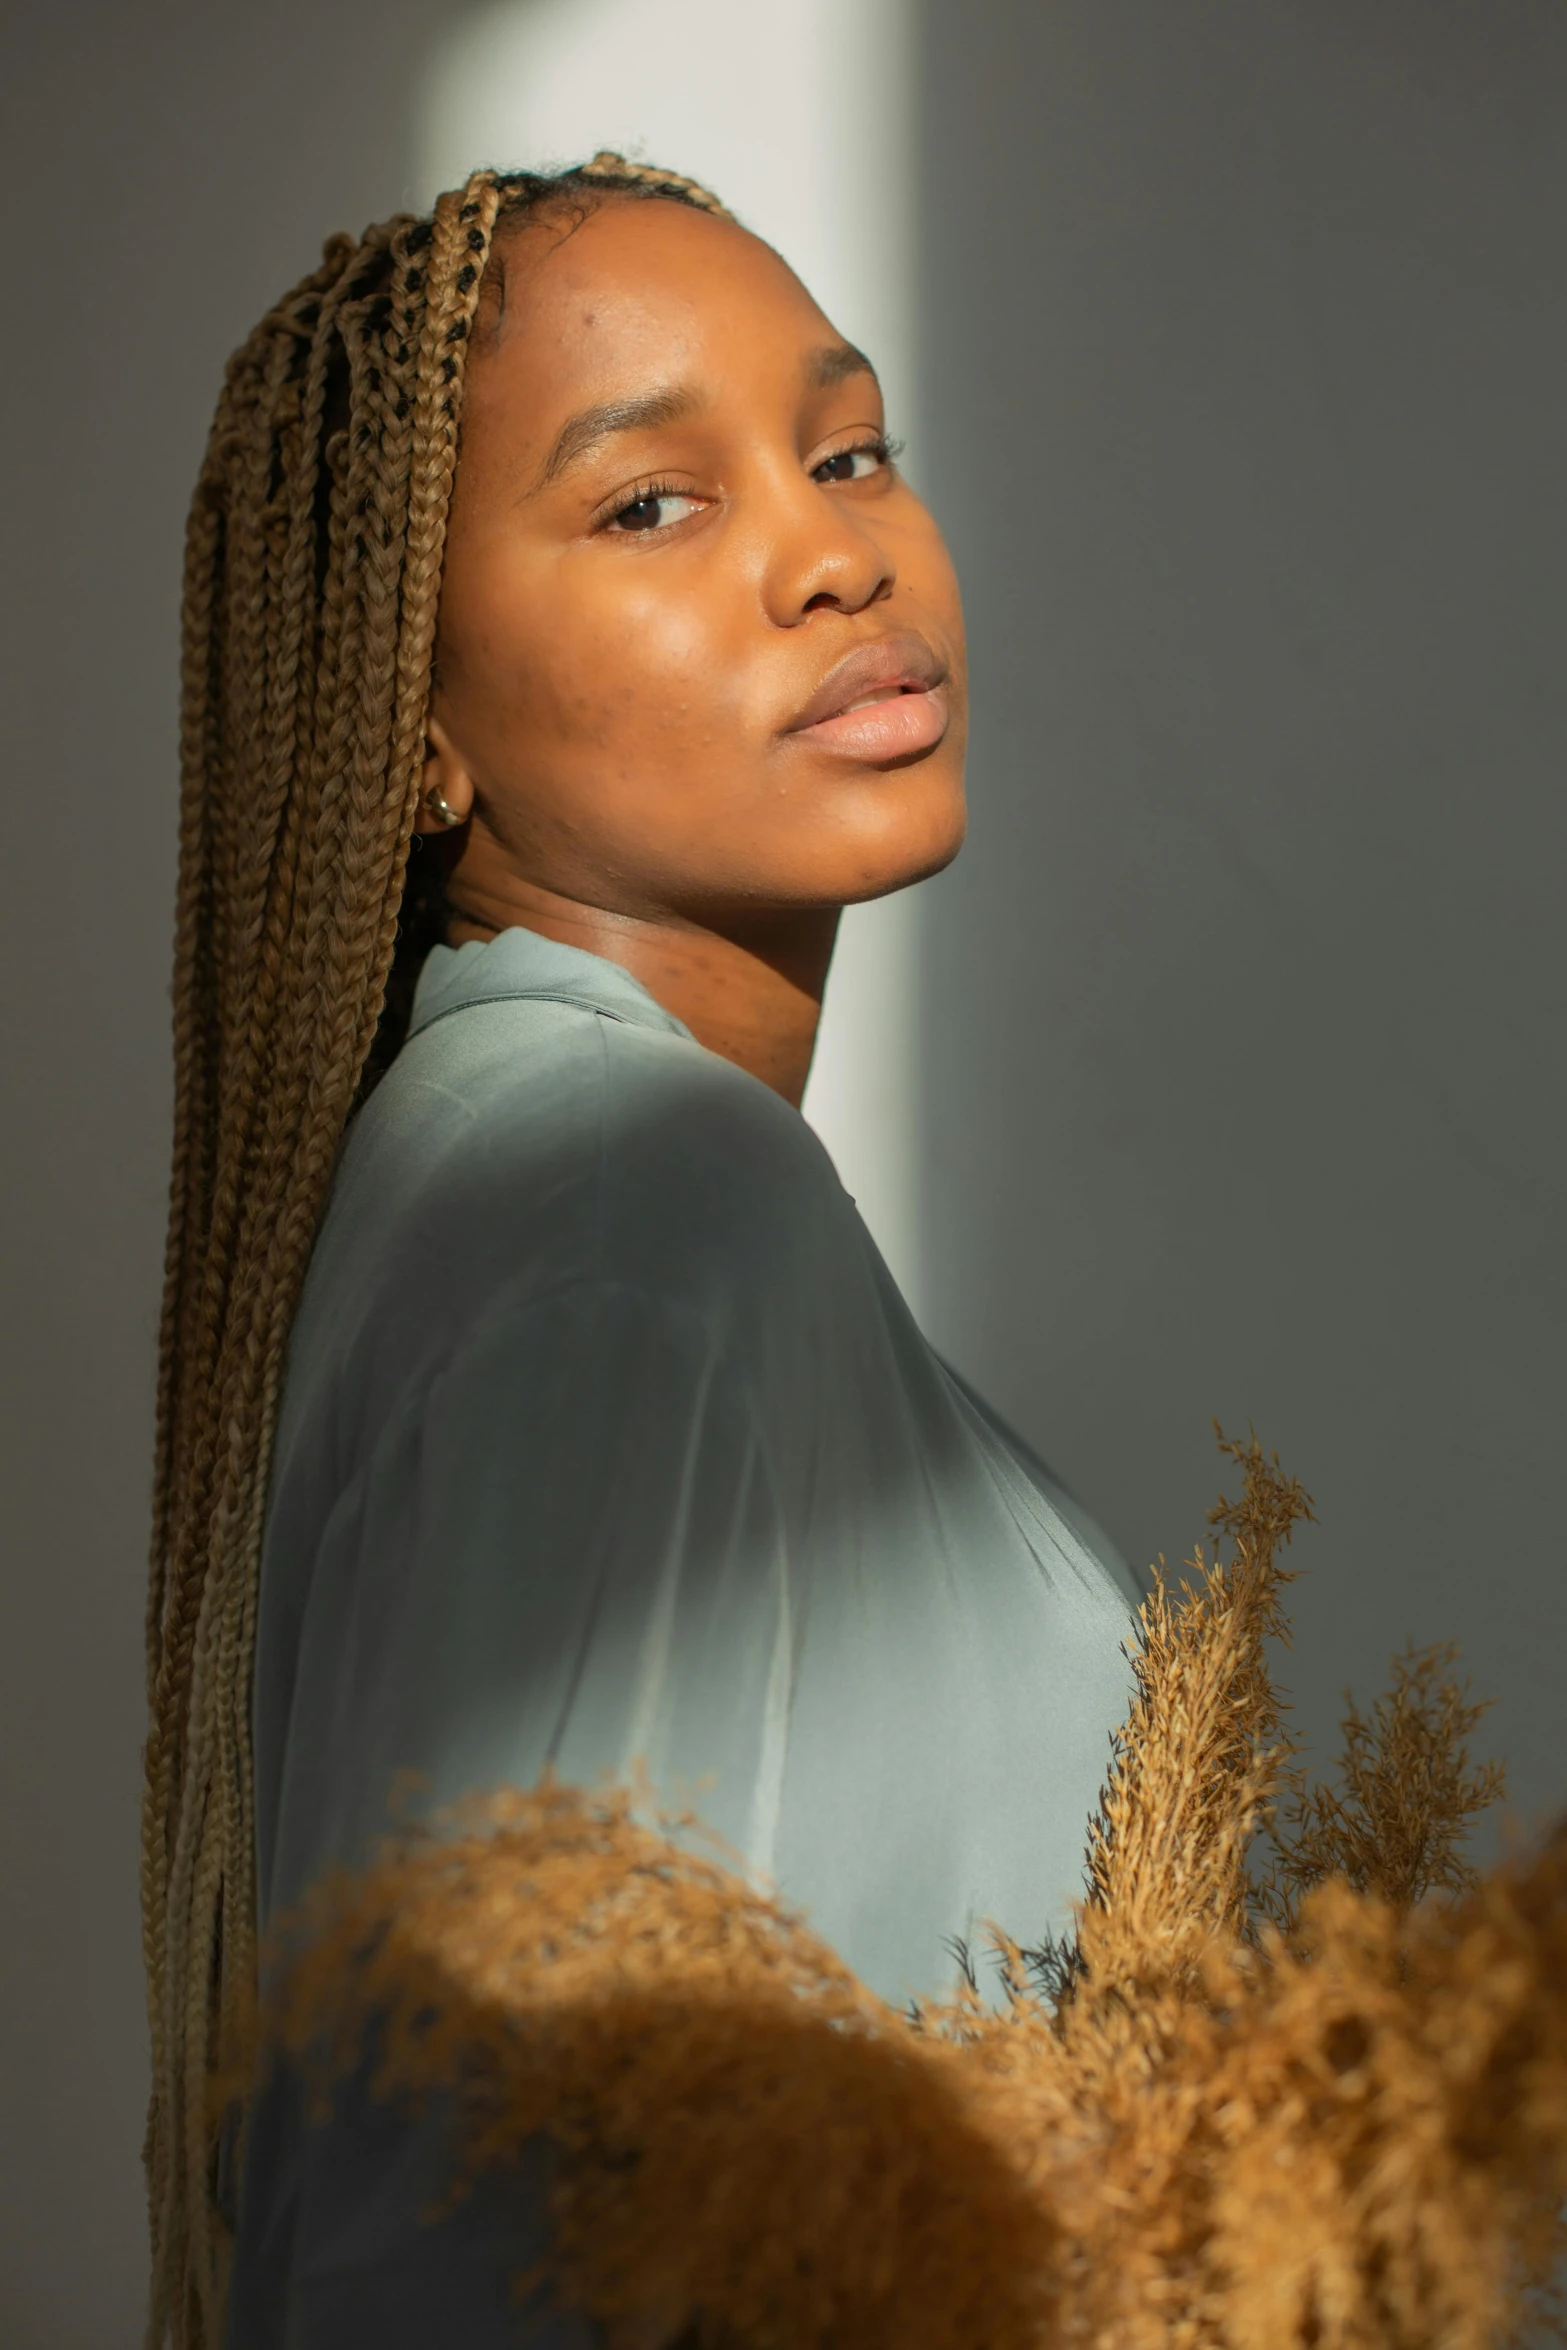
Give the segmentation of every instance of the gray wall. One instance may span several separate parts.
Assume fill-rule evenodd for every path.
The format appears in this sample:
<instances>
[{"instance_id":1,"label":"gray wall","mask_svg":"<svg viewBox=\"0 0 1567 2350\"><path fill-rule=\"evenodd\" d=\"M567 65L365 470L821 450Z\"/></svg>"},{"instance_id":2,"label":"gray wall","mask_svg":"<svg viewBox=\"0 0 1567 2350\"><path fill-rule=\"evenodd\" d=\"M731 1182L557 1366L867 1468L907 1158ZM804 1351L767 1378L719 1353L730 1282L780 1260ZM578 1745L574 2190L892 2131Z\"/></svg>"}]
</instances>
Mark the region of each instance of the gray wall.
<instances>
[{"instance_id":1,"label":"gray wall","mask_svg":"<svg viewBox=\"0 0 1567 2350\"><path fill-rule=\"evenodd\" d=\"M0 2336L9 2350L127 2350L140 2339L144 2265L139 2153L145 2091L135 1855L142 1707L140 1649L154 1337L166 1176L167 972L173 873L175 679L183 517L225 356L277 292L312 265L327 230L381 216L403 200L413 59L440 19L439 0L185 0L61 3L6 10L0 157L8 228L9 362L0 373L6 457L5 698L7 760L3 1185L0 1433L7 1503L0 1579L8 1634L0 1653Z\"/></svg>"},{"instance_id":2,"label":"gray wall","mask_svg":"<svg viewBox=\"0 0 1567 2350\"><path fill-rule=\"evenodd\" d=\"M931 895L926 1208L941 1338L1058 1461L1137 1558L1186 1539L1210 1486L1206 1416L1251 1417L1317 1488L1324 1520L1301 1599L1299 1677L1312 1711L1406 1636L1461 1635L1531 1802L1567 1791L1554 1687L1564 1628L1552 1478L1566 1286L1546 1196L1560 1155L1558 813L1562 350L1559 287L1567 22L1553 4L1108 0L931 3L926 57L930 479L968 580L980 696L973 847ZM15 2350L120 2350L138 2337L142 2061L134 1864L143 1529L166 1111L165 974L172 863L173 664L180 520L223 354L332 226L382 214L404 196L410 76L443 11L428 0L194 0L7 10L4 34L12 350L6 371L8 844L4 1101L4 1648L1 1652L0 2335Z\"/></svg>"},{"instance_id":3,"label":"gray wall","mask_svg":"<svg viewBox=\"0 0 1567 2350\"><path fill-rule=\"evenodd\" d=\"M1567 1278L1562 1242L1563 1082L1564 415L1567 411L1567 13L1551 0L974 0L930 11L924 237L930 482L968 593L976 692L972 843L928 897L925 1222L936 1335L1054 1459L1139 1563L1190 1543L1216 1480L1208 1418L1256 1427L1317 1494L1292 1675L1306 1726L1330 1734L1345 1681L1370 1694L1404 1641L1459 1638L1525 1808L1567 1799L1567 1595L1560 1496Z\"/></svg>"}]
</instances>

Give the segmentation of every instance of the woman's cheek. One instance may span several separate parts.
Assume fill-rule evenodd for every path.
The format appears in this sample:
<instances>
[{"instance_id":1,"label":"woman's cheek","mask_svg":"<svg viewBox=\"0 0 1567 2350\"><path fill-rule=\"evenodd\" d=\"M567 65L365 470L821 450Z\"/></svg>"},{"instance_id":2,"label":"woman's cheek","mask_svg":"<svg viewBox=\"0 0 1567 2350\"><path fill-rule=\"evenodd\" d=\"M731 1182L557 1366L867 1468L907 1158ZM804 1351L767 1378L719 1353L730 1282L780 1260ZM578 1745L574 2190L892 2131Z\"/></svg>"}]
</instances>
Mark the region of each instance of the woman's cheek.
<instances>
[{"instance_id":1,"label":"woman's cheek","mask_svg":"<svg viewBox=\"0 0 1567 2350\"><path fill-rule=\"evenodd\" d=\"M730 713L743 702L744 661L708 612L680 596L660 597L639 584L638 593L624 602L613 637L618 665L640 720L661 734L704 739L714 733L730 733Z\"/></svg>"}]
</instances>

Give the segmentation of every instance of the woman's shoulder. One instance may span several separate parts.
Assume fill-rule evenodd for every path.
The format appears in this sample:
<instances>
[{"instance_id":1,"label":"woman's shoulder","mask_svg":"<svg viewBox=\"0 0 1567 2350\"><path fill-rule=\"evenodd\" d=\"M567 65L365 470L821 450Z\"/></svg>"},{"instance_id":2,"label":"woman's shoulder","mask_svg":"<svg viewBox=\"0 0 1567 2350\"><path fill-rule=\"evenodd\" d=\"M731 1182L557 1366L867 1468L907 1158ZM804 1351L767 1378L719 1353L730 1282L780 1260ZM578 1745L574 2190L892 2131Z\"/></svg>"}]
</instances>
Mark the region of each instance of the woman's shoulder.
<instances>
[{"instance_id":1,"label":"woman's shoulder","mask_svg":"<svg viewBox=\"0 0 1567 2350\"><path fill-rule=\"evenodd\" d=\"M438 951L419 993L413 1033L367 1113L366 1127L394 1147L421 1153L444 1174L488 1160L515 1174L623 1178L629 1185L704 1191L704 1176L731 1202L744 1193L760 1208L779 1190L790 1197L838 1186L828 1157L800 1115L756 1078L703 1046L627 972L599 957L514 929L482 947Z\"/></svg>"},{"instance_id":2,"label":"woman's shoulder","mask_svg":"<svg viewBox=\"0 0 1567 2350\"><path fill-rule=\"evenodd\" d=\"M543 1327L614 1346L613 1330L637 1330L639 1359L652 1360L666 1331L670 1366L693 1346L752 1388L796 1394L837 1338L898 1313L880 1258L822 1147L797 1113L757 1081L681 1035L617 1023L570 1003L476 1005L411 1042L361 1112L341 1162L291 1339L285 1442L303 1426L334 1427L333 1448L355 1455L384 1419L468 1354Z\"/></svg>"},{"instance_id":3,"label":"woman's shoulder","mask_svg":"<svg viewBox=\"0 0 1567 2350\"><path fill-rule=\"evenodd\" d=\"M483 1169L533 1185L573 1176L642 1191L651 1184L673 1207L682 1196L700 1197L708 1210L743 1196L756 1206L818 1190L840 1191L830 1159L804 1117L763 1082L695 1040L675 1022L635 1022L588 1001L530 995L467 1003L411 1039L363 1113L362 1155L417 1157L441 1180L460 1180Z\"/></svg>"},{"instance_id":4,"label":"woman's shoulder","mask_svg":"<svg viewBox=\"0 0 1567 2350\"><path fill-rule=\"evenodd\" d=\"M752 1305L790 1311L875 1252L825 1150L802 1116L767 1087L674 1027L625 1021L589 1004L529 996L467 1004L415 1035L361 1113L341 1164L318 1250L315 1285L354 1291L363 1305L398 1294L440 1299L440 1321L461 1320L478 1304L584 1281L632 1285L725 1318Z\"/></svg>"}]
</instances>

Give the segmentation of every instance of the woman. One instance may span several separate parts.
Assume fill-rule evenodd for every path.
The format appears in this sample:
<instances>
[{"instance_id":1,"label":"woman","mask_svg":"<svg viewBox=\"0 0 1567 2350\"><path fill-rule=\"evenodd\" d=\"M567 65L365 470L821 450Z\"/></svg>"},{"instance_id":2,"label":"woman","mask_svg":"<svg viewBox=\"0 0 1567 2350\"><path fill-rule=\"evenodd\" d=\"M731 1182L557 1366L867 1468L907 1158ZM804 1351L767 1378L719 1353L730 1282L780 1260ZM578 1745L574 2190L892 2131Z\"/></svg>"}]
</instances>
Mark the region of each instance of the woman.
<instances>
[{"instance_id":1,"label":"woman","mask_svg":"<svg viewBox=\"0 0 1567 2350\"><path fill-rule=\"evenodd\" d=\"M429 2229L425 2140L374 2118L315 2135L280 2088L256 2102L239 2152L207 2085L239 2056L262 1926L376 1842L407 1773L435 1800L555 1770L583 1782L644 1764L662 1789L698 1788L705 1817L890 1996L936 1988L958 1937L992 1914L1027 1936L1062 1922L1125 1686L1126 1587L1044 1471L929 1352L799 1110L840 908L938 871L961 842L965 682L959 598L938 532L894 467L875 377L775 255L688 181L606 156L554 179L479 174L433 214L335 242L232 362L191 521L187 590L175 1168L164 1337L145 1869L154 2066L155 2325L186 2345L220 2338L236 2169L244 2180L229 2337L235 2344L509 2338L503 2261L478 2214Z\"/></svg>"}]
</instances>

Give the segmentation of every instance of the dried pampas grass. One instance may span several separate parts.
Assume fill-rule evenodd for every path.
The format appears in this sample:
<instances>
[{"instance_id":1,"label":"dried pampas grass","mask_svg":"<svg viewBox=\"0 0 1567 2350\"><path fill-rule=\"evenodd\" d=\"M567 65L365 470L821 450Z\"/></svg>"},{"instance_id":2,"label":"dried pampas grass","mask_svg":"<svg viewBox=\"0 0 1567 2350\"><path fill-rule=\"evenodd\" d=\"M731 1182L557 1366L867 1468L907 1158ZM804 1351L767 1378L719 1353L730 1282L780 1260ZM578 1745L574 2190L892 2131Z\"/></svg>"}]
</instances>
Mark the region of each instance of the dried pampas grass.
<instances>
[{"instance_id":1,"label":"dried pampas grass","mask_svg":"<svg viewBox=\"0 0 1567 2350\"><path fill-rule=\"evenodd\" d=\"M410 2098L459 2091L471 2168L508 2162L540 2133L555 2141L554 2286L600 2320L610 2350L677 2342L749 2350L1482 2350L1517 2338L1560 2253L1567 2180L1567 1838L1475 1882L1460 1856L1465 1823L1500 1787L1467 1753L1477 1717L1443 1649L1400 1659L1391 1693L1365 1716L1350 1707L1338 1785L1307 1789L1295 1763L1265 1644L1284 1633L1282 1549L1310 1504L1254 1441L1224 1446L1242 1472L1240 1498L1213 1513L1226 1547L1159 1585L1141 1613L1135 1698L1088 1848L1088 1896L1071 1946L1031 1954L996 1936L1000 2004L967 1982L951 2001L902 2014L873 1997L799 1918L691 1844L689 1819L642 1825L625 1793L589 1795L546 1782L399 1843L364 1877L324 1887L294 1929L269 2022L274 2042L313 2063L349 2067L373 2040L379 2089Z\"/></svg>"}]
</instances>

